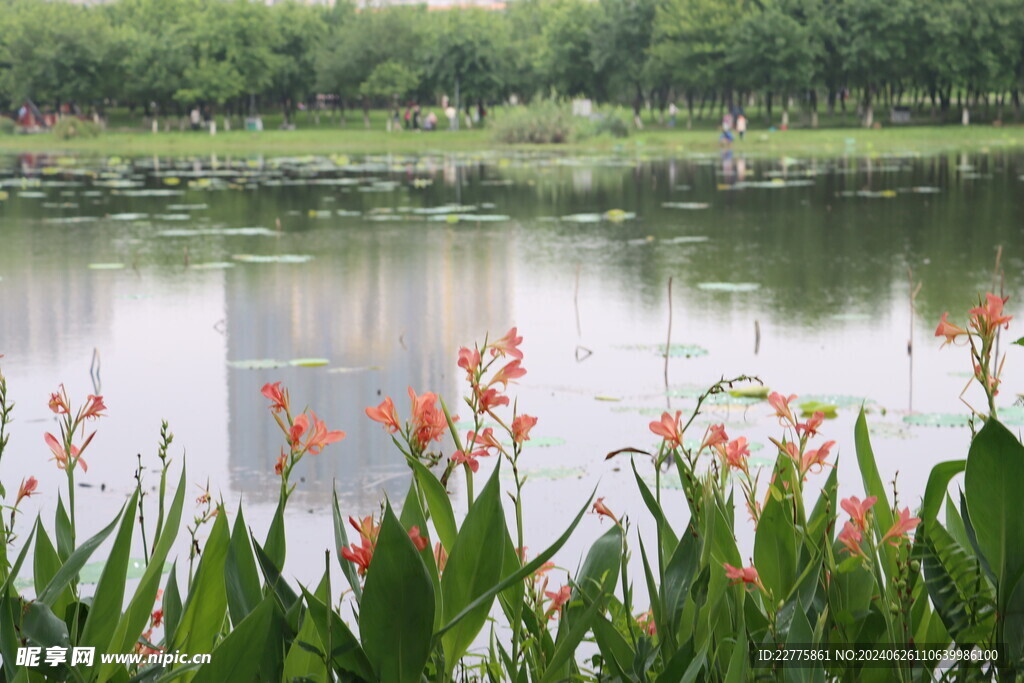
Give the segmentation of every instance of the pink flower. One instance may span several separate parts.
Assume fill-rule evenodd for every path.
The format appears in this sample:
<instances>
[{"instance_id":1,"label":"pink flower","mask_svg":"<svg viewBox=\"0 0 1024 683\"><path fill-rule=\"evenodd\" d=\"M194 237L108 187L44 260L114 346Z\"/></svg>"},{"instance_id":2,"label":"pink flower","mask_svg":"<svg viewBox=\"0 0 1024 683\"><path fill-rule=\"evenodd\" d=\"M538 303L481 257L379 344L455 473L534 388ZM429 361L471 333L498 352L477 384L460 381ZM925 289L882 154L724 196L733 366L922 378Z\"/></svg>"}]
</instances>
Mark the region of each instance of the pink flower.
<instances>
[{"instance_id":1,"label":"pink flower","mask_svg":"<svg viewBox=\"0 0 1024 683\"><path fill-rule=\"evenodd\" d=\"M992 395L994 396L999 395L998 386L1002 381L997 376L990 374L987 379L988 388L992 391ZM983 376L981 365L974 364L974 374L979 383L985 383Z\"/></svg>"},{"instance_id":2,"label":"pink flower","mask_svg":"<svg viewBox=\"0 0 1024 683\"><path fill-rule=\"evenodd\" d=\"M507 406L510 402L508 397L501 394L494 388L489 388L478 395L478 413L490 412L495 407L503 405Z\"/></svg>"},{"instance_id":3,"label":"pink flower","mask_svg":"<svg viewBox=\"0 0 1024 683\"><path fill-rule=\"evenodd\" d=\"M439 574L444 571L448 558L448 554L440 542L435 544L434 551L434 558Z\"/></svg>"},{"instance_id":4,"label":"pink flower","mask_svg":"<svg viewBox=\"0 0 1024 683\"><path fill-rule=\"evenodd\" d=\"M107 410L102 396L88 395L86 404L83 408L81 415L81 419L97 419L104 416L101 411Z\"/></svg>"},{"instance_id":5,"label":"pink flower","mask_svg":"<svg viewBox=\"0 0 1024 683\"><path fill-rule=\"evenodd\" d=\"M530 439L529 432L537 424L538 418L523 414L515 418L512 423L512 437L515 442L520 443Z\"/></svg>"},{"instance_id":6,"label":"pink flower","mask_svg":"<svg viewBox=\"0 0 1024 683\"><path fill-rule=\"evenodd\" d=\"M357 565L359 575L364 576L372 560L374 549L374 545L365 538L363 538L360 545L353 544L348 548L341 548L340 553L343 558Z\"/></svg>"},{"instance_id":7,"label":"pink flower","mask_svg":"<svg viewBox=\"0 0 1024 683\"><path fill-rule=\"evenodd\" d=\"M340 430L328 431L324 422L318 419L314 411L310 411L313 426L304 446L304 450L308 450L311 454L315 455L319 454L326 445L343 440L346 436L345 432Z\"/></svg>"},{"instance_id":8,"label":"pink flower","mask_svg":"<svg viewBox=\"0 0 1024 683\"><path fill-rule=\"evenodd\" d=\"M498 371L493 377L489 385L490 386L500 382L507 391L507 386L510 381L520 378L527 373L526 369L521 367L521 360L513 360Z\"/></svg>"},{"instance_id":9,"label":"pink flower","mask_svg":"<svg viewBox=\"0 0 1024 683\"><path fill-rule=\"evenodd\" d=\"M31 476L27 479L23 479L16 498L15 507L17 507L23 499L31 496L37 492L38 480L34 477Z\"/></svg>"},{"instance_id":10,"label":"pink flower","mask_svg":"<svg viewBox=\"0 0 1024 683\"><path fill-rule=\"evenodd\" d=\"M51 394L48 404L51 411L57 414L68 414L70 411L67 400L65 388L61 384L57 392Z\"/></svg>"},{"instance_id":11,"label":"pink flower","mask_svg":"<svg viewBox=\"0 0 1024 683\"><path fill-rule=\"evenodd\" d=\"M653 614L653 610L649 610L637 616L636 619L637 623L648 636L654 636L656 633L656 625Z\"/></svg>"},{"instance_id":12,"label":"pink flower","mask_svg":"<svg viewBox=\"0 0 1024 683\"><path fill-rule=\"evenodd\" d=\"M815 436L817 433L818 427L820 427L824 420L824 413L821 411L815 411L810 419L805 423L796 424L796 430L799 435L802 431L807 436Z\"/></svg>"},{"instance_id":13,"label":"pink flower","mask_svg":"<svg viewBox=\"0 0 1024 683\"><path fill-rule=\"evenodd\" d=\"M911 517L909 508L904 508L899 514L893 525L882 538L882 542L893 539L889 541L891 545L898 546L902 539L906 536L907 532L915 528L922 520L916 517Z\"/></svg>"},{"instance_id":14,"label":"pink flower","mask_svg":"<svg viewBox=\"0 0 1024 683\"><path fill-rule=\"evenodd\" d=\"M828 441L818 449L806 451L802 458L801 468L801 473L805 474L810 471L815 467L819 468L814 473L820 472L824 466L830 464L826 462L830 449L835 445L835 441Z\"/></svg>"},{"instance_id":15,"label":"pink flower","mask_svg":"<svg viewBox=\"0 0 1024 683\"><path fill-rule=\"evenodd\" d=\"M844 526L838 537L839 542L853 555L865 556L860 544L862 539L861 531L851 522L847 521Z\"/></svg>"},{"instance_id":16,"label":"pink flower","mask_svg":"<svg viewBox=\"0 0 1024 683\"><path fill-rule=\"evenodd\" d=\"M468 454L460 450L456 450L451 457L452 462L459 464L466 464L474 474L479 470L479 463L476 458L491 455L486 449L479 449Z\"/></svg>"},{"instance_id":17,"label":"pink flower","mask_svg":"<svg viewBox=\"0 0 1024 683\"><path fill-rule=\"evenodd\" d=\"M153 611L151 615L151 626L155 628L160 626L163 623L164 613L162 609L158 609Z\"/></svg>"},{"instance_id":18,"label":"pink flower","mask_svg":"<svg viewBox=\"0 0 1024 683\"><path fill-rule=\"evenodd\" d=\"M479 369L481 362L480 350L461 347L458 353L458 367L462 368L466 371L468 380L472 383L475 379L475 374Z\"/></svg>"},{"instance_id":19,"label":"pink flower","mask_svg":"<svg viewBox=\"0 0 1024 683\"><path fill-rule=\"evenodd\" d=\"M309 426L309 420L306 414L302 413L294 419L288 433L288 442L293 450L299 450L300 443L302 435L306 432Z\"/></svg>"},{"instance_id":20,"label":"pink flower","mask_svg":"<svg viewBox=\"0 0 1024 683\"><path fill-rule=\"evenodd\" d=\"M260 393L272 402L271 410L276 413L283 410L287 412L289 403L287 390L282 390L280 381L272 383L268 383L263 386Z\"/></svg>"},{"instance_id":21,"label":"pink flower","mask_svg":"<svg viewBox=\"0 0 1024 683\"><path fill-rule=\"evenodd\" d=\"M867 525L866 516L870 509L877 501L877 497L873 496L869 497L862 501L857 496L852 496L841 501L841 508L849 514L852 520L856 522L857 526L863 531L867 531Z\"/></svg>"},{"instance_id":22,"label":"pink flower","mask_svg":"<svg viewBox=\"0 0 1024 683\"><path fill-rule=\"evenodd\" d=\"M1013 317L1002 315L1004 305L1009 297L1003 298L991 293L987 293L984 305L969 310L971 317L970 325L983 334L993 331L1002 324L1008 327L1008 323Z\"/></svg>"},{"instance_id":23,"label":"pink flower","mask_svg":"<svg viewBox=\"0 0 1024 683\"><path fill-rule=\"evenodd\" d=\"M281 452L278 458L275 463L275 474L281 477L286 467L288 458L288 454L286 454L282 448Z\"/></svg>"},{"instance_id":24,"label":"pink flower","mask_svg":"<svg viewBox=\"0 0 1024 683\"><path fill-rule=\"evenodd\" d=\"M674 418L669 412L663 412L660 421L653 421L648 425L651 432L663 438L665 444L671 448L676 448L681 447L682 441L682 435L679 422L681 411L676 411Z\"/></svg>"},{"instance_id":25,"label":"pink flower","mask_svg":"<svg viewBox=\"0 0 1024 683\"><path fill-rule=\"evenodd\" d=\"M412 405L413 435L421 448L425 448L430 441L440 441L447 428L447 421L444 414L437 406L437 395L430 391L418 396L410 386L408 390Z\"/></svg>"},{"instance_id":26,"label":"pink flower","mask_svg":"<svg viewBox=\"0 0 1024 683\"><path fill-rule=\"evenodd\" d=\"M604 503L604 498L600 496L594 503L592 507L592 512L600 516L608 516L615 524L619 524L619 523L616 517Z\"/></svg>"},{"instance_id":27,"label":"pink flower","mask_svg":"<svg viewBox=\"0 0 1024 683\"><path fill-rule=\"evenodd\" d=\"M510 357L521 360L524 354L517 348L523 341L523 337L517 335L517 327L512 327L503 337L489 344L492 356L497 357L498 355Z\"/></svg>"},{"instance_id":28,"label":"pink flower","mask_svg":"<svg viewBox=\"0 0 1024 683\"><path fill-rule=\"evenodd\" d=\"M408 531L409 538L413 543L417 551L422 551L429 546L429 540L425 537L421 536L419 526L413 526Z\"/></svg>"},{"instance_id":29,"label":"pink flower","mask_svg":"<svg viewBox=\"0 0 1024 683\"><path fill-rule=\"evenodd\" d=\"M951 344L960 336L968 334L968 332L962 328L949 322L948 319L948 311L942 314L940 322L935 332L935 337L945 337L946 341L943 344L943 346Z\"/></svg>"},{"instance_id":30,"label":"pink flower","mask_svg":"<svg viewBox=\"0 0 1024 683\"><path fill-rule=\"evenodd\" d=\"M492 427L486 427L482 433L477 433L472 431L468 432L468 439L469 443L483 446L484 449L494 449L499 451L503 450L501 445L494 435Z\"/></svg>"},{"instance_id":31,"label":"pink flower","mask_svg":"<svg viewBox=\"0 0 1024 683\"><path fill-rule=\"evenodd\" d=\"M400 426L394 404L390 397L386 397L383 402L376 407L369 407L365 409L366 415L373 420L382 423L390 434L400 431Z\"/></svg>"},{"instance_id":32,"label":"pink flower","mask_svg":"<svg viewBox=\"0 0 1024 683\"><path fill-rule=\"evenodd\" d=\"M353 517L348 518L350 525L359 533L360 537L370 542L375 544L380 528L378 524L375 524L373 516L367 516L359 520Z\"/></svg>"},{"instance_id":33,"label":"pink flower","mask_svg":"<svg viewBox=\"0 0 1024 683\"><path fill-rule=\"evenodd\" d=\"M723 423L715 425L711 425L705 438L701 446L701 451L705 448L713 448L717 446L728 442L728 437Z\"/></svg>"},{"instance_id":34,"label":"pink flower","mask_svg":"<svg viewBox=\"0 0 1024 683\"><path fill-rule=\"evenodd\" d=\"M752 585L759 588L763 591L764 587L759 578L757 570L752 566L745 568L738 568L723 562L723 566L726 571L726 577L733 580L730 585L735 585L741 583L748 585Z\"/></svg>"},{"instance_id":35,"label":"pink flower","mask_svg":"<svg viewBox=\"0 0 1024 683\"><path fill-rule=\"evenodd\" d=\"M795 462L799 463L801 459L798 445L794 442L786 442L783 446L782 451Z\"/></svg>"},{"instance_id":36,"label":"pink flower","mask_svg":"<svg viewBox=\"0 0 1024 683\"><path fill-rule=\"evenodd\" d=\"M742 471L747 471L747 459L750 455L747 438L741 437L728 443L725 449L725 455L726 461L729 467Z\"/></svg>"},{"instance_id":37,"label":"pink flower","mask_svg":"<svg viewBox=\"0 0 1024 683\"><path fill-rule=\"evenodd\" d=\"M83 470L87 473L87 464L80 456L81 449L73 445L70 447L70 461L64 447L51 433L45 433L44 440L49 447L57 463L59 469L64 470L70 467L74 467L80 462ZM91 434L85 445L87 445L91 438Z\"/></svg>"},{"instance_id":38,"label":"pink flower","mask_svg":"<svg viewBox=\"0 0 1024 683\"><path fill-rule=\"evenodd\" d=\"M789 404L797 398L796 394L786 397L777 392L772 392L768 398L768 402L775 411L776 416L780 417L780 422L787 422L795 426L796 422Z\"/></svg>"},{"instance_id":39,"label":"pink flower","mask_svg":"<svg viewBox=\"0 0 1024 683\"><path fill-rule=\"evenodd\" d=\"M562 587L556 592L545 591L545 596L551 600L551 602L545 614L546 618L550 620L556 613L560 613L565 604L570 600L572 588L568 585Z\"/></svg>"}]
</instances>

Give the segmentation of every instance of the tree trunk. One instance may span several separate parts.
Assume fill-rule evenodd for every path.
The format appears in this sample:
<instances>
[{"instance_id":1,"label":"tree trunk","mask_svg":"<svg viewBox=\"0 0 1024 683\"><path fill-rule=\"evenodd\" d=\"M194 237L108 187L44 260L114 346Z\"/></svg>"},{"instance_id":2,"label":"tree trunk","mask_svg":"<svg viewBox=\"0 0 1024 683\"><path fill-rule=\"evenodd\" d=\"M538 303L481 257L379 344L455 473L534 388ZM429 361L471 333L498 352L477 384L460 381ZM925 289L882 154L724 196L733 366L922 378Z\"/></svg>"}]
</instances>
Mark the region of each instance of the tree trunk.
<instances>
[{"instance_id":1,"label":"tree trunk","mask_svg":"<svg viewBox=\"0 0 1024 683\"><path fill-rule=\"evenodd\" d=\"M771 90L767 90L766 93L766 124L769 128L771 126L772 118L772 112L773 94Z\"/></svg>"}]
</instances>

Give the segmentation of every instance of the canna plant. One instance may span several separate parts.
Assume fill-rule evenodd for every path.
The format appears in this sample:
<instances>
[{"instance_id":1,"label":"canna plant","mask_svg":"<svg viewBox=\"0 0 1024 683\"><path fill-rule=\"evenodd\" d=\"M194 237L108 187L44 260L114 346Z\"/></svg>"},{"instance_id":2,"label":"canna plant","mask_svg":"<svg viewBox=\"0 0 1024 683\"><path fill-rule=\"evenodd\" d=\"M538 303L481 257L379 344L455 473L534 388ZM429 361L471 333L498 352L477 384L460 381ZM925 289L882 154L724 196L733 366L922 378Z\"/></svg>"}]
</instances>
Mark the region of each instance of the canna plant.
<instances>
[{"instance_id":1,"label":"canna plant","mask_svg":"<svg viewBox=\"0 0 1024 683\"><path fill-rule=\"evenodd\" d=\"M466 374L461 423L438 394L409 390L410 408L405 420L390 397L365 412L388 432L411 471L409 490L402 501L384 500L375 515L345 518L335 495L333 507L334 554L346 586L338 586L329 551L317 585L295 584L283 575L287 553L284 522L297 464L345 438L310 410L294 411L288 391L277 381L261 388L284 439L274 472L280 478L278 506L262 543L248 527L241 504L233 515L203 487L196 501L183 584L170 554L187 513L185 467L172 488L171 432L164 422L157 451L160 473L157 500L144 496L141 463L134 493L116 517L95 535L79 543L74 488L75 476L87 476L84 454L106 409L102 396L90 396L77 409L62 386L50 399L61 430L43 437L55 463L68 476L51 525L22 519L19 505L39 488L33 476L6 492L0 522L0 680L147 681L558 681L935 680L1013 680L1024 664L1024 526L1012 503L1024 484L1024 445L996 419L1002 363L997 337L1010 321L1001 298L989 294L961 328L944 316L935 335L968 350L986 408L973 411L977 428L966 459L936 465L920 506L913 512L880 479L862 410L853 437L863 493L839 499L836 442L825 438L823 413L801 414L794 397L768 391L755 377L740 376L711 385L689 416L666 412L648 428L661 440L656 451L622 448L607 457L627 457L654 533L642 536L627 515L616 516L607 497L587 499L553 544L531 556L523 525L527 489L520 458L538 418L521 412L508 387L526 374L517 330L458 352L457 366ZM1000 651L998 661L937 666L937 661L898 662L885 669L834 660L800 668L760 660L757 654L786 646L909 646L917 644ZM695 426L710 398L731 390L763 396L778 427L773 467L759 472L752 466L747 438L728 434L725 425ZM589 509L608 525L564 583L553 560ZM70 657L58 666L16 660L21 647L161 656L164 663L84 661ZM78 576L105 540L113 540L97 584L86 587ZM0 458L14 411L0 373ZM678 476L686 516L669 515L665 477ZM131 551L141 545L146 571L133 588L127 580ZM740 523L753 527L753 549L742 552L734 534ZM32 589L23 594L14 579L30 573ZM465 492L465 508L449 493L458 481ZM949 485L963 472L963 489L954 500ZM210 653L210 662L194 662L180 654Z\"/></svg>"}]
</instances>

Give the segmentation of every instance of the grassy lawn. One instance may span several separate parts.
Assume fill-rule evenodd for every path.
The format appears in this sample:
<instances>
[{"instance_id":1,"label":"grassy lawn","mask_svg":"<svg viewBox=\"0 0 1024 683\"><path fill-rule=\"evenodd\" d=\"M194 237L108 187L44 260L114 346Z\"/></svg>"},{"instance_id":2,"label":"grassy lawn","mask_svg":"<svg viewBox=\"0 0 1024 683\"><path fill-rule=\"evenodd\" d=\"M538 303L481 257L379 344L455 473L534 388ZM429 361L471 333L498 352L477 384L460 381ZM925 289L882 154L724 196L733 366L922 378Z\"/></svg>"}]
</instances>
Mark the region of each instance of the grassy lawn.
<instances>
[{"instance_id":1,"label":"grassy lawn","mask_svg":"<svg viewBox=\"0 0 1024 683\"><path fill-rule=\"evenodd\" d=\"M195 155L420 153L526 150L583 153L617 153L650 155L706 153L719 151L718 132L709 126L691 130L650 126L624 139L597 137L566 145L512 146L496 142L492 133L484 129L458 131L416 132L402 131L386 132L381 124L365 130L360 118L350 115L347 126L300 128L292 131L270 130L254 133L237 130L212 136L203 132L169 132L109 131L93 139L59 140L50 134L0 136L0 152L31 152L133 155ZM998 127L980 124L967 127L953 125L893 127L871 130L855 128L768 130L753 125L744 141L733 144L735 150L754 155L827 156L902 153L931 154L956 151L985 151L1024 145L1024 126Z\"/></svg>"}]
</instances>

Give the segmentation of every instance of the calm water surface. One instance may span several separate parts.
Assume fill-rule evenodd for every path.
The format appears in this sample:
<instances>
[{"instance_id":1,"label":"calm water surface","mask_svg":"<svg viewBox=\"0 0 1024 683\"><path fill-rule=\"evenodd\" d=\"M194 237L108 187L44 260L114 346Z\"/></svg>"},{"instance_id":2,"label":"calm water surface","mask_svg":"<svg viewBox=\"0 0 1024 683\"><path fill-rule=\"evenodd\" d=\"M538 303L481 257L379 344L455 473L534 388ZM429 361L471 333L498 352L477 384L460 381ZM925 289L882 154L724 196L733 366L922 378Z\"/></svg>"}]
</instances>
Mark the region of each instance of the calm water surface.
<instances>
[{"instance_id":1,"label":"calm water surface","mask_svg":"<svg viewBox=\"0 0 1024 683\"><path fill-rule=\"evenodd\" d=\"M596 486L612 509L643 517L627 462L603 459L614 447L654 445L646 424L666 409L690 411L698 390L724 375L755 374L774 389L839 406L823 432L838 443L843 493L860 493L851 431L858 405L867 402L882 477L897 475L902 503L916 506L932 463L964 454L967 428L912 425L932 413L966 415L958 396L970 370L964 349L940 350L931 332L943 310L961 317L977 291L991 289L998 247L1010 312L1019 312L1024 221L1021 196L1024 155L986 155L825 160L494 155L460 156L94 160L30 157L0 159L0 349L18 419L0 473L9 490L24 476L37 475L43 492L27 508L51 511L63 477L47 459L42 434L56 427L45 400L62 381L76 398L101 390L111 410L88 453L90 469L79 499L88 529L98 529L131 492L137 452L153 468L159 421L166 417L175 433L174 458L187 460L189 485L208 484L231 505L244 499L254 528L265 528L278 492L273 466L282 438L258 391L264 382L283 380L297 405L308 405L348 438L303 462L289 530L289 569L307 580L331 541L328 503L334 485L345 513L373 513L383 492L400 501L408 485L407 468L381 429L362 414L389 394L407 414L406 386L442 393L454 407L461 392L457 347L518 325L529 372L516 388L520 410L539 416L535 447L527 449L527 545L540 550ZM729 401L710 407L692 438L713 421L763 447L774 432L767 404ZM562 558L569 566L601 528L590 516ZM1010 353L1005 372L1007 406L1024 380L1024 360ZM666 389L662 357L669 313L668 278L672 278L673 344ZM669 491L669 511L683 526L681 495ZM302 358L327 359L318 368L288 365ZM910 280L921 286L911 315ZM99 359L98 382L89 377L94 355ZM767 463L771 451L764 447L753 455Z\"/></svg>"}]
</instances>

